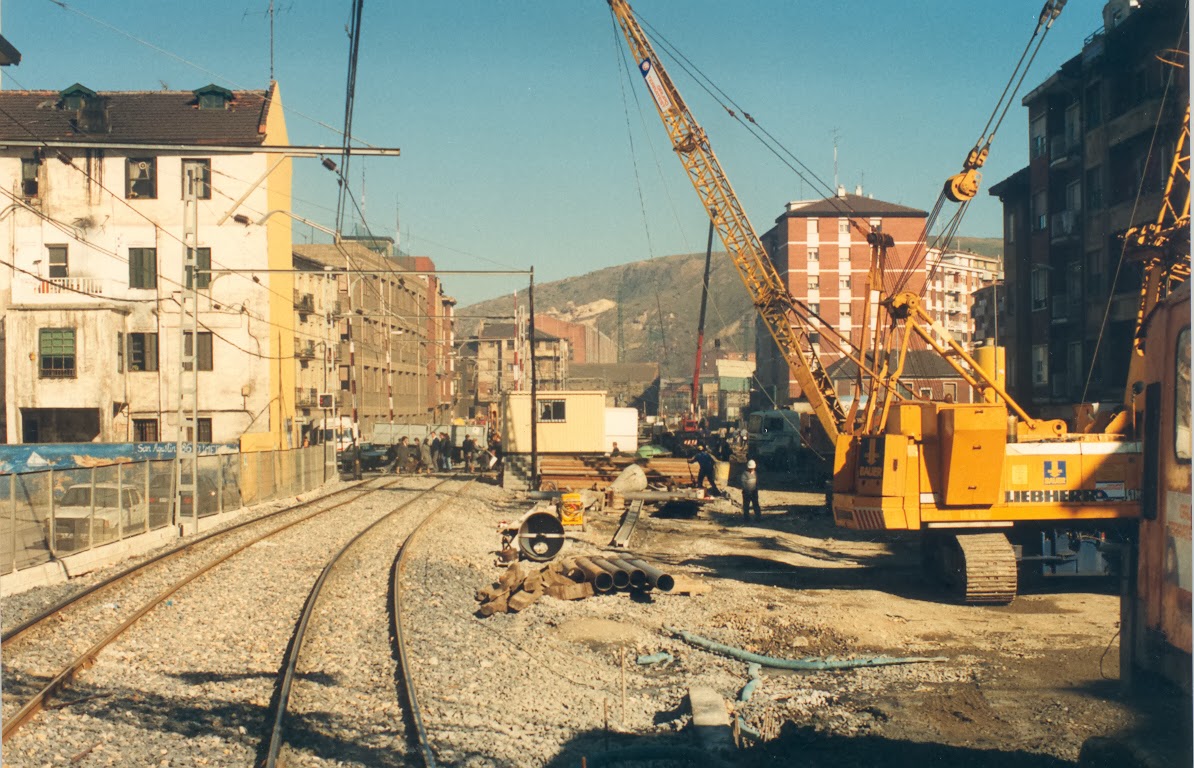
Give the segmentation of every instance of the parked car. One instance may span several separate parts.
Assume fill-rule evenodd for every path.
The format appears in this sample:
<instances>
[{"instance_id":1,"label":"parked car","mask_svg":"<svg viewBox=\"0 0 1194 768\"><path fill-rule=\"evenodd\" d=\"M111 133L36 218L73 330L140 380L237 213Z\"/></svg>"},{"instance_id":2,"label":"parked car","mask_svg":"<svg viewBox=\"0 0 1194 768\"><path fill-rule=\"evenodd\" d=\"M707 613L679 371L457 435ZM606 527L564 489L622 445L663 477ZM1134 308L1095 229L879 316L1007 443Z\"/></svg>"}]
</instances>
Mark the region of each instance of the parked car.
<instances>
[{"instance_id":1,"label":"parked car","mask_svg":"<svg viewBox=\"0 0 1194 768\"><path fill-rule=\"evenodd\" d=\"M220 496L223 495L223 508L226 512L241 507L239 491L235 483L225 482L221 488L217 481L217 477L199 472L197 492L199 496L198 517L204 517L216 514L220 511ZM175 494L174 478L172 474L160 474L151 478L149 488L149 511L152 528L157 528L172 522L171 512ZM193 503L189 495L184 495L179 517L186 520L192 516Z\"/></svg>"},{"instance_id":2,"label":"parked car","mask_svg":"<svg viewBox=\"0 0 1194 768\"><path fill-rule=\"evenodd\" d=\"M392 459L388 452L387 447L370 443L359 443L355 450L359 452L362 471L383 469ZM340 462L341 472L352 472L355 454L351 446L340 452Z\"/></svg>"},{"instance_id":3,"label":"parked car","mask_svg":"<svg viewBox=\"0 0 1194 768\"><path fill-rule=\"evenodd\" d=\"M146 524L146 506L140 489L132 486L120 488L115 484L71 485L54 507L52 540L55 551L68 552L115 540L121 532L126 534L144 529Z\"/></svg>"}]
</instances>

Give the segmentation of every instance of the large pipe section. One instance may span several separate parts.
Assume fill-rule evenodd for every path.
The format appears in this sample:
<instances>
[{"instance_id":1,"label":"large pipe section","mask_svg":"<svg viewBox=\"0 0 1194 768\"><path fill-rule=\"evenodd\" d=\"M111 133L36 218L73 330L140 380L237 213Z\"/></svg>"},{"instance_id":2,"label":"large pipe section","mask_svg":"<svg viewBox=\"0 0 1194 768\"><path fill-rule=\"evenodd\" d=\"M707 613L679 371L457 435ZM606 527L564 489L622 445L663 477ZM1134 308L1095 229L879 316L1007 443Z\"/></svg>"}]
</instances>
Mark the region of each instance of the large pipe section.
<instances>
[{"instance_id":1,"label":"large pipe section","mask_svg":"<svg viewBox=\"0 0 1194 768\"><path fill-rule=\"evenodd\" d=\"M651 586L663 592L670 592L675 586L675 581L672 576L638 558L625 558L628 563L644 572L647 579Z\"/></svg>"},{"instance_id":2,"label":"large pipe section","mask_svg":"<svg viewBox=\"0 0 1194 768\"><path fill-rule=\"evenodd\" d=\"M627 589L630 585L630 575L629 571L616 567L613 563L602 557L593 556L588 558L593 564L609 573L613 580L614 585L616 589Z\"/></svg>"},{"instance_id":3,"label":"large pipe section","mask_svg":"<svg viewBox=\"0 0 1194 768\"><path fill-rule=\"evenodd\" d=\"M579 557L575 561L575 566L585 575L585 579L592 584L596 592L608 592L614 590L614 580L613 575L593 563L589 558Z\"/></svg>"},{"instance_id":4,"label":"large pipe section","mask_svg":"<svg viewBox=\"0 0 1194 768\"><path fill-rule=\"evenodd\" d=\"M618 556L609 556L604 559L616 568L623 571L628 575L630 588L637 590L649 589L647 576L645 572L642 568L632 565L626 560Z\"/></svg>"}]
</instances>

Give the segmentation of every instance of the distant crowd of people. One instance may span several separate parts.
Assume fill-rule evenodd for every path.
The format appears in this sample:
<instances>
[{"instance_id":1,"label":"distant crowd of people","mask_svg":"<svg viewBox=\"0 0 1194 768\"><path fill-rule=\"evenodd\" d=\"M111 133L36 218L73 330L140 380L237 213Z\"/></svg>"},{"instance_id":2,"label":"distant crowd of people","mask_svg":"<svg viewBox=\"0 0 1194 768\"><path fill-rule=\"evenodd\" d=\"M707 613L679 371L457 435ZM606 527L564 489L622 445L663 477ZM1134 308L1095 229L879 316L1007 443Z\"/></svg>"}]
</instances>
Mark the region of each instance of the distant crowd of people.
<instances>
[{"instance_id":1,"label":"distant crowd of people","mask_svg":"<svg viewBox=\"0 0 1194 768\"><path fill-rule=\"evenodd\" d=\"M461 466L467 472L484 472L492 469L501 474L502 448L500 435L494 434L490 437L487 445L483 450L472 434L466 434L460 445L456 445L446 432L432 433L424 439L401 437L398 443L391 447L393 472L400 474L427 474L433 472L449 472Z\"/></svg>"}]
</instances>

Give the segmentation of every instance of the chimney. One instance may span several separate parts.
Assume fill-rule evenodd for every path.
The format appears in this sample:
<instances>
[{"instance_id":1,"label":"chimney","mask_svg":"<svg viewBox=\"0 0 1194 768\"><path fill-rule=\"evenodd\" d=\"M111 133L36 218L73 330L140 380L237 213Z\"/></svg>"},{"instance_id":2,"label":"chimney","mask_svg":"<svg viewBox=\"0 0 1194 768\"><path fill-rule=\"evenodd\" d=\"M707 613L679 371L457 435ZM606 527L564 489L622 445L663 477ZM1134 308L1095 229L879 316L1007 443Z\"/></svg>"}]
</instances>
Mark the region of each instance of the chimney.
<instances>
[{"instance_id":1,"label":"chimney","mask_svg":"<svg viewBox=\"0 0 1194 768\"><path fill-rule=\"evenodd\" d=\"M108 101L107 97L91 96L84 97L82 105L77 112L76 125L81 132L96 134L110 132Z\"/></svg>"},{"instance_id":2,"label":"chimney","mask_svg":"<svg viewBox=\"0 0 1194 768\"><path fill-rule=\"evenodd\" d=\"M861 185L862 184L856 185L854 193L857 196L862 196L863 194L863 189Z\"/></svg>"},{"instance_id":3,"label":"chimney","mask_svg":"<svg viewBox=\"0 0 1194 768\"><path fill-rule=\"evenodd\" d=\"M843 199L846 195L846 189L844 185L838 185L837 190L836 196Z\"/></svg>"}]
</instances>

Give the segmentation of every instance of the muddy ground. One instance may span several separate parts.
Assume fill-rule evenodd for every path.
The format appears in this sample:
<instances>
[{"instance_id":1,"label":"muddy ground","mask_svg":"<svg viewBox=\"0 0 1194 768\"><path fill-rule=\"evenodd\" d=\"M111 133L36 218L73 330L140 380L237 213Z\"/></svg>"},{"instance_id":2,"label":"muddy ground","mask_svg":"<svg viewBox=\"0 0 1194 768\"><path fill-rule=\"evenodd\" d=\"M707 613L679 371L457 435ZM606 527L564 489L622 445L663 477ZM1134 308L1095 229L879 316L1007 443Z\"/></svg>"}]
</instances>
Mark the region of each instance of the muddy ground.
<instances>
[{"instance_id":1,"label":"muddy ground","mask_svg":"<svg viewBox=\"0 0 1194 768\"><path fill-rule=\"evenodd\" d=\"M1187 697L1154 687L1144 695L1126 696L1119 687L1118 583L1110 579L1052 582L1033 587L1006 607L968 607L949 603L940 589L922 576L916 535L859 534L834 527L823 495L780 487L762 490L763 521L742 522L736 490L730 489L731 500L705 505L694 518L657 513L645 516L630 546L649 558L700 574L713 588L731 596L729 606L707 620L738 638L747 650L783 658L872 655L946 657L936 664L829 674L792 673L791 682L769 670L768 694L743 710L747 721L768 739L751 750L752 760L787 764L798 756L802 765L1017 766L1021 768L1075 765L1087 738L1131 733L1154 745L1162 764L1190 765L1190 704ZM617 523L617 515L592 516L586 538L605 544Z\"/></svg>"}]
</instances>

